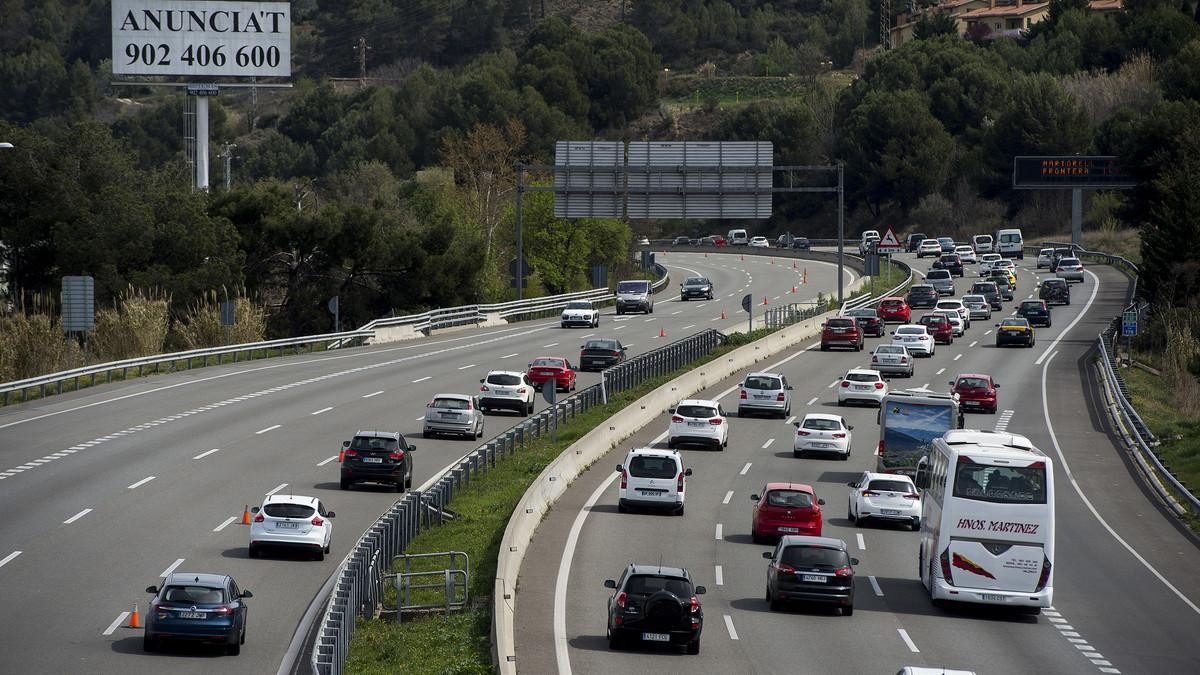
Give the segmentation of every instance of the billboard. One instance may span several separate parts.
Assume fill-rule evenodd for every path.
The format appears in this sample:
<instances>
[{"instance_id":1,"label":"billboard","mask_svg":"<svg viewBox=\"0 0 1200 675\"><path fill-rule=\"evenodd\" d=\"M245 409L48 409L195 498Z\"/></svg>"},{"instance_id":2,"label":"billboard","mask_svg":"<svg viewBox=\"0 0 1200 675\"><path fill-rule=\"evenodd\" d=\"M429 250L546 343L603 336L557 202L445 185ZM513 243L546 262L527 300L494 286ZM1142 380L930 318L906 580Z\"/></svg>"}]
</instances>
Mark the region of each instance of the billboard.
<instances>
[{"instance_id":1,"label":"billboard","mask_svg":"<svg viewBox=\"0 0 1200 675\"><path fill-rule=\"evenodd\" d=\"M671 142L638 141L629 143L628 218L696 218L765 219L771 216L773 177L773 144L765 141L723 142L683 141Z\"/></svg>"},{"instance_id":2,"label":"billboard","mask_svg":"<svg viewBox=\"0 0 1200 675\"><path fill-rule=\"evenodd\" d=\"M1074 188L1113 189L1134 187L1135 181L1119 165L1115 156L1016 156L1013 161L1013 189L1041 189Z\"/></svg>"},{"instance_id":3,"label":"billboard","mask_svg":"<svg viewBox=\"0 0 1200 675\"><path fill-rule=\"evenodd\" d=\"M142 0L112 0L112 66L114 75L228 77L287 77L291 76L290 63L291 27L289 2Z\"/></svg>"}]
</instances>

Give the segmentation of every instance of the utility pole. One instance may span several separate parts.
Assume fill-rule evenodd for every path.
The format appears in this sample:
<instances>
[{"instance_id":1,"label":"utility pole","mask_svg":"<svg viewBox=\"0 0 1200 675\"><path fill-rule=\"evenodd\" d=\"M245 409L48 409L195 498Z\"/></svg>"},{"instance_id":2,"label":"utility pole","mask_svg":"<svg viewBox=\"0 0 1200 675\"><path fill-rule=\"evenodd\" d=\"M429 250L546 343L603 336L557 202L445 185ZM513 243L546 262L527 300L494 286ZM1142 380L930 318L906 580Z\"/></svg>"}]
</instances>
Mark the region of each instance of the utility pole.
<instances>
[{"instance_id":1,"label":"utility pole","mask_svg":"<svg viewBox=\"0 0 1200 675\"><path fill-rule=\"evenodd\" d=\"M225 190L228 191L231 189L231 161L233 157L233 151L237 146L236 144L225 142L223 151L219 156L224 159L224 176Z\"/></svg>"},{"instance_id":2,"label":"utility pole","mask_svg":"<svg viewBox=\"0 0 1200 675\"><path fill-rule=\"evenodd\" d=\"M893 47L890 30L891 26L891 0L881 0L880 9L880 37L879 41L881 49L885 51Z\"/></svg>"},{"instance_id":3,"label":"utility pole","mask_svg":"<svg viewBox=\"0 0 1200 675\"><path fill-rule=\"evenodd\" d=\"M370 48L367 43L366 36L361 36L357 44L354 48L357 53L359 65L359 72L360 86L365 88L367 75L367 53Z\"/></svg>"}]
</instances>

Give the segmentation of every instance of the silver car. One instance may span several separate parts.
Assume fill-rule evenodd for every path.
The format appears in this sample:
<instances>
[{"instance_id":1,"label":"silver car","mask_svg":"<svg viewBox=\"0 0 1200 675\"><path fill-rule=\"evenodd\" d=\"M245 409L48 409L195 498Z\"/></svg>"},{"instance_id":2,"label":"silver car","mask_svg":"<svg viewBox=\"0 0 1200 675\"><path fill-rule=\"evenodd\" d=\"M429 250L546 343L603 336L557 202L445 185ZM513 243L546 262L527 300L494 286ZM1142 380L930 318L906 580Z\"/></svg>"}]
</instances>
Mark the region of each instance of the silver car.
<instances>
[{"instance_id":1,"label":"silver car","mask_svg":"<svg viewBox=\"0 0 1200 675\"><path fill-rule=\"evenodd\" d=\"M937 291L939 295L948 295L953 296L955 293L954 283L950 271L942 269L933 269L928 272L926 276L926 282L933 287Z\"/></svg>"},{"instance_id":2,"label":"silver car","mask_svg":"<svg viewBox=\"0 0 1200 675\"><path fill-rule=\"evenodd\" d=\"M1081 262L1078 258L1063 257L1059 261L1056 267L1056 276L1069 282L1074 281L1082 283L1084 280L1083 266Z\"/></svg>"},{"instance_id":3,"label":"silver car","mask_svg":"<svg viewBox=\"0 0 1200 675\"><path fill-rule=\"evenodd\" d=\"M973 320L979 319L990 320L992 313L990 304L985 296L981 295L964 295L962 298L962 303L968 310L970 319Z\"/></svg>"},{"instance_id":4,"label":"silver car","mask_svg":"<svg viewBox=\"0 0 1200 675\"><path fill-rule=\"evenodd\" d=\"M482 437L484 428L484 417L476 396L457 394L438 394L427 405L427 411L424 418L423 437L429 438L436 434L447 434L458 435L471 439Z\"/></svg>"},{"instance_id":5,"label":"silver car","mask_svg":"<svg viewBox=\"0 0 1200 675\"><path fill-rule=\"evenodd\" d=\"M791 392L793 388L787 381L786 377L780 374L760 372L746 375L740 388L738 409L737 410L738 417L744 417L751 413L763 412L785 418L791 415Z\"/></svg>"},{"instance_id":6,"label":"silver car","mask_svg":"<svg viewBox=\"0 0 1200 675\"><path fill-rule=\"evenodd\" d=\"M915 364L915 358L905 346L881 344L876 347L871 358L871 368L881 373L902 375L907 378L913 376Z\"/></svg>"}]
</instances>

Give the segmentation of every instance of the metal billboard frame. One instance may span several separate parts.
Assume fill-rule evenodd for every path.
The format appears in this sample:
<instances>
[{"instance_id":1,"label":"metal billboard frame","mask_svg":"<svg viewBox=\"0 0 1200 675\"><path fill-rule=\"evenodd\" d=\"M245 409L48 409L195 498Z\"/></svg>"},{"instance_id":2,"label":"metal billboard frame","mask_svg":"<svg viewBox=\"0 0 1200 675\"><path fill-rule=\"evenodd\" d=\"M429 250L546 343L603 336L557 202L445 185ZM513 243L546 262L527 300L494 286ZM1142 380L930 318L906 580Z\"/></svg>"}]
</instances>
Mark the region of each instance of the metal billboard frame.
<instances>
[{"instance_id":1,"label":"metal billboard frame","mask_svg":"<svg viewBox=\"0 0 1200 675\"><path fill-rule=\"evenodd\" d=\"M1071 220L1072 230L1071 243L1076 246L1082 246L1082 189L1103 189L1114 190L1131 189L1136 187L1136 182L1130 177L1124 174L1116 174L1119 178L1128 179L1109 182L1090 180L1090 172L1078 182L1067 181L1040 183L1020 179L1018 168L1022 165L1022 161L1037 160L1050 160L1077 163L1082 168L1085 162L1089 172L1093 163L1107 162L1116 167L1118 159L1116 156L1076 155L1020 155L1013 157L1012 188L1016 190L1057 190L1070 189L1072 194L1072 211Z\"/></svg>"}]
</instances>

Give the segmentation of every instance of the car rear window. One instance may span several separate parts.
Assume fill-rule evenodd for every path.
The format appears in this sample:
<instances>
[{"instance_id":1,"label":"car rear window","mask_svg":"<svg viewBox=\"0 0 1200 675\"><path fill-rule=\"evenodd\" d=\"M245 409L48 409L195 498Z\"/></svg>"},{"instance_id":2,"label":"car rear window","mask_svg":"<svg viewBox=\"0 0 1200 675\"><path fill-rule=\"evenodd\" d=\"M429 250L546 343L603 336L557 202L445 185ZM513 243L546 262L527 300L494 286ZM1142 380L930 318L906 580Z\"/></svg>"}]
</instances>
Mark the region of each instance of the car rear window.
<instances>
[{"instance_id":1,"label":"car rear window","mask_svg":"<svg viewBox=\"0 0 1200 675\"><path fill-rule=\"evenodd\" d=\"M841 328L854 327L856 323L851 319L839 319L835 318L828 321L828 326L831 327Z\"/></svg>"},{"instance_id":2,"label":"car rear window","mask_svg":"<svg viewBox=\"0 0 1200 675\"><path fill-rule=\"evenodd\" d=\"M978 388L987 388L988 384L986 380L982 378L977 378L965 377L959 379L956 384L957 388L975 389Z\"/></svg>"},{"instance_id":3,"label":"car rear window","mask_svg":"<svg viewBox=\"0 0 1200 675\"><path fill-rule=\"evenodd\" d=\"M399 443L396 440L387 438L371 437L355 437L352 442L350 449L364 451L392 451L396 449Z\"/></svg>"},{"instance_id":4,"label":"car rear window","mask_svg":"<svg viewBox=\"0 0 1200 675\"><path fill-rule=\"evenodd\" d=\"M946 316L938 314L929 314L921 317L920 321L924 324L941 324L947 322Z\"/></svg>"},{"instance_id":5,"label":"car rear window","mask_svg":"<svg viewBox=\"0 0 1200 675\"><path fill-rule=\"evenodd\" d=\"M696 418L709 418L717 416L717 410L712 407L696 405L681 405L677 407L675 414L683 417Z\"/></svg>"},{"instance_id":6,"label":"car rear window","mask_svg":"<svg viewBox=\"0 0 1200 675\"><path fill-rule=\"evenodd\" d=\"M615 341L607 340L591 340L584 344L584 349L616 350L617 346Z\"/></svg>"},{"instance_id":7,"label":"car rear window","mask_svg":"<svg viewBox=\"0 0 1200 675\"><path fill-rule=\"evenodd\" d=\"M690 598L693 593L691 584L687 579L653 575L633 575L627 581L624 589L628 594L650 595L661 590L666 590L682 598Z\"/></svg>"},{"instance_id":8,"label":"car rear window","mask_svg":"<svg viewBox=\"0 0 1200 675\"><path fill-rule=\"evenodd\" d=\"M709 283L707 279L703 278L699 278L693 277L685 280L685 285L693 286L698 285L703 286Z\"/></svg>"},{"instance_id":9,"label":"car rear window","mask_svg":"<svg viewBox=\"0 0 1200 675\"><path fill-rule=\"evenodd\" d=\"M896 335L923 335L927 332L922 328L908 326L906 327L901 327L896 330Z\"/></svg>"},{"instance_id":10,"label":"car rear window","mask_svg":"<svg viewBox=\"0 0 1200 675\"><path fill-rule=\"evenodd\" d=\"M316 511L310 506L302 504L288 503L273 503L266 505L263 509L266 515L276 518L307 518L312 516Z\"/></svg>"},{"instance_id":11,"label":"car rear window","mask_svg":"<svg viewBox=\"0 0 1200 675\"><path fill-rule=\"evenodd\" d=\"M1060 261L1060 265L1067 266L1079 265L1080 263L1079 259L1075 258L1062 258Z\"/></svg>"},{"instance_id":12,"label":"car rear window","mask_svg":"<svg viewBox=\"0 0 1200 675\"><path fill-rule=\"evenodd\" d=\"M849 566L848 555L843 551L823 546L801 545L795 545L784 548L781 557L783 563L795 567L822 567L839 568Z\"/></svg>"},{"instance_id":13,"label":"car rear window","mask_svg":"<svg viewBox=\"0 0 1200 675\"><path fill-rule=\"evenodd\" d=\"M539 359L535 359L531 364L531 366L547 367L556 367L560 368L564 367L563 359L545 358L541 358Z\"/></svg>"},{"instance_id":14,"label":"car rear window","mask_svg":"<svg viewBox=\"0 0 1200 675\"><path fill-rule=\"evenodd\" d=\"M508 386L520 384L521 378L518 376L510 374L490 374L487 378L487 383L497 385L508 385Z\"/></svg>"},{"instance_id":15,"label":"car rear window","mask_svg":"<svg viewBox=\"0 0 1200 675\"><path fill-rule=\"evenodd\" d=\"M853 373L853 372L846 375L845 379L852 382L878 382L880 377L878 373Z\"/></svg>"},{"instance_id":16,"label":"car rear window","mask_svg":"<svg viewBox=\"0 0 1200 675\"><path fill-rule=\"evenodd\" d=\"M882 354L904 354L905 348L901 346L886 345L882 345L876 348L875 353Z\"/></svg>"},{"instance_id":17,"label":"car rear window","mask_svg":"<svg viewBox=\"0 0 1200 675\"><path fill-rule=\"evenodd\" d=\"M910 294L915 295L936 295L936 290L932 286L926 285L919 285L917 286L912 286L910 290ZM946 272L946 273L948 277L948 272Z\"/></svg>"},{"instance_id":18,"label":"car rear window","mask_svg":"<svg viewBox=\"0 0 1200 675\"><path fill-rule=\"evenodd\" d=\"M168 586L163 592L163 599L168 602L174 602L188 604L220 604L224 602L224 589L205 586L185 585Z\"/></svg>"},{"instance_id":19,"label":"car rear window","mask_svg":"<svg viewBox=\"0 0 1200 675\"><path fill-rule=\"evenodd\" d=\"M1043 303L1040 301L1026 301L1022 303L1022 309L1027 310L1033 309L1040 310L1043 308Z\"/></svg>"},{"instance_id":20,"label":"car rear window","mask_svg":"<svg viewBox=\"0 0 1200 675\"><path fill-rule=\"evenodd\" d=\"M875 309L857 309L848 311L848 315L857 318L878 318Z\"/></svg>"},{"instance_id":21,"label":"car rear window","mask_svg":"<svg viewBox=\"0 0 1200 675\"><path fill-rule=\"evenodd\" d=\"M465 410L469 408L469 400L445 397L434 398L433 403L433 408L461 410Z\"/></svg>"},{"instance_id":22,"label":"car rear window","mask_svg":"<svg viewBox=\"0 0 1200 675\"><path fill-rule=\"evenodd\" d=\"M638 455L629 462L628 469L630 475L641 478L667 479L676 477L678 468L675 460L669 457Z\"/></svg>"},{"instance_id":23,"label":"car rear window","mask_svg":"<svg viewBox=\"0 0 1200 675\"><path fill-rule=\"evenodd\" d=\"M940 279L946 279L950 278L950 272L946 270L931 270L927 275L927 279L931 280Z\"/></svg>"},{"instance_id":24,"label":"car rear window","mask_svg":"<svg viewBox=\"0 0 1200 675\"><path fill-rule=\"evenodd\" d=\"M617 289L617 293L645 293L648 289L648 282L644 281L625 281L619 283Z\"/></svg>"},{"instance_id":25,"label":"car rear window","mask_svg":"<svg viewBox=\"0 0 1200 675\"><path fill-rule=\"evenodd\" d=\"M786 489L776 489L768 492L766 496L767 505L788 508L811 508L813 504L812 494L798 490Z\"/></svg>"},{"instance_id":26,"label":"car rear window","mask_svg":"<svg viewBox=\"0 0 1200 675\"><path fill-rule=\"evenodd\" d=\"M881 302L881 307L885 306L889 307L896 306L900 306L904 304L904 301L899 299L894 299L892 300L885 300Z\"/></svg>"},{"instance_id":27,"label":"car rear window","mask_svg":"<svg viewBox=\"0 0 1200 675\"><path fill-rule=\"evenodd\" d=\"M980 294L995 293L996 291L996 286L993 281L986 283L977 283L972 287L972 291Z\"/></svg>"},{"instance_id":28,"label":"car rear window","mask_svg":"<svg viewBox=\"0 0 1200 675\"><path fill-rule=\"evenodd\" d=\"M814 419L805 419L802 424L802 428L816 430L828 431L841 429L840 423L835 420L816 418Z\"/></svg>"},{"instance_id":29,"label":"car rear window","mask_svg":"<svg viewBox=\"0 0 1200 675\"><path fill-rule=\"evenodd\" d=\"M782 384L779 378L763 376L748 376L743 386L747 389L764 390L778 390L782 388Z\"/></svg>"},{"instance_id":30,"label":"car rear window","mask_svg":"<svg viewBox=\"0 0 1200 675\"><path fill-rule=\"evenodd\" d=\"M868 482L867 489L877 491L889 491L910 493L915 491L914 486L906 481L890 479L875 479Z\"/></svg>"}]
</instances>

